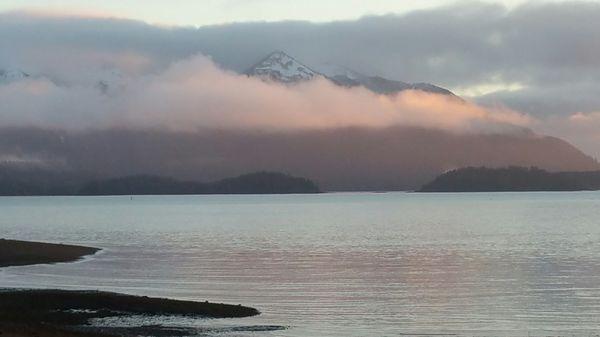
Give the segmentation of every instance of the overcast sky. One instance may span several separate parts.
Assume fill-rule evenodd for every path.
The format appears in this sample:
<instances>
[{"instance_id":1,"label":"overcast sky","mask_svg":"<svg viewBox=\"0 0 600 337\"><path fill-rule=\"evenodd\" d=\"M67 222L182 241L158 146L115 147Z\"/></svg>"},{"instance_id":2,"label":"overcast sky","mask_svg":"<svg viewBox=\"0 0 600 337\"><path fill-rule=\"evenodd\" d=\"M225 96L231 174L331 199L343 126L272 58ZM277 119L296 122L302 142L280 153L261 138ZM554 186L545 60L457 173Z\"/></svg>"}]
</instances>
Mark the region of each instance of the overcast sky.
<instances>
[{"instance_id":1,"label":"overcast sky","mask_svg":"<svg viewBox=\"0 0 600 337\"><path fill-rule=\"evenodd\" d=\"M0 40L0 68L19 69L32 73L44 74L64 83L82 83L113 75L136 76L159 73L173 64L201 54L208 56L226 70L241 72L272 50L284 50L310 66L316 67L324 63L334 63L366 73L409 82L429 82L446 87L474 102L490 107L510 109L531 117L530 127L537 131L563 137L596 156L600 155L600 29L600 1L569 2L559 1L484 1L480 2L323 0L297 2L273 0L176 1L143 1L92 1L19 1L3 0L0 4ZM239 22L214 26L204 25L224 22Z\"/></svg>"},{"instance_id":2,"label":"overcast sky","mask_svg":"<svg viewBox=\"0 0 600 337\"><path fill-rule=\"evenodd\" d=\"M21 10L31 10L65 14L80 14L129 18L159 24L200 26L235 22L262 21L305 20L315 22L355 19L367 15L399 14L418 9L425 9L452 4L459 1L437 0L306 0L301 1L289 0L180 0L174 1L154 0L41 0L3 0L0 4L0 11ZM513 7L525 2L525 0L501 0L496 2ZM494 2L484 0L480 2Z\"/></svg>"}]
</instances>

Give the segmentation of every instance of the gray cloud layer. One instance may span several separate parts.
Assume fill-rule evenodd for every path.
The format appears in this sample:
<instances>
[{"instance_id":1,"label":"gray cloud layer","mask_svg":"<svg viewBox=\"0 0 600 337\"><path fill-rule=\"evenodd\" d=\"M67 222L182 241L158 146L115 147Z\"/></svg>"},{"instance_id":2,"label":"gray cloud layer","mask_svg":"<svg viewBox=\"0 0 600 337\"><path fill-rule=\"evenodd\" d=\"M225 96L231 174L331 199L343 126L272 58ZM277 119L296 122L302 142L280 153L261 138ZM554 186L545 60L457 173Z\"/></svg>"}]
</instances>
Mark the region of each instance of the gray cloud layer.
<instances>
[{"instance_id":1,"label":"gray cloud layer","mask_svg":"<svg viewBox=\"0 0 600 337\"><path fill-rule=\"evenodd\" d=\"M366 17L359 20L318 24L303 22L245 23L197 28L159 27L134 21L96 18L65 18L18 13L0 14L0 66L21 68L33 72L42 72L60 81L82 83L91 81L107 71L117 69L127 76L161 72L174 62L201 53L211 56L217 63L228 69L242 71L271 50L282 49L311 65L332 62L364 72L412 82L425 81L456 89L498 88L493 92L472 98L484 104L503 105L532 115L540 120L539 129L567 138L591 153L600 153L600 145L591 141L590 128L575 123L571 115L581 113L597 124L600 98L597 93L600 83L600 4L588 2L543 3L535 2L510 10L500 5L471 2L396 16Z\"/></svg>"},{"instance_id":2,"label":"gray cloud layer","mask_svg":"<svg viewBox=\"0 0 600 337\"><path fill-rule=\"evenodd\" d=\"M91 18L79 19L10 14L0 16L0 37L9 48L2 48L0 60L17 62L33 58L28 51L47 47L56 54L62 48L101 51L108 54L132 52L144 55L159 63L165 63L201 52L212 56L218 63L237 71L243 70L265 54L275 49L283 49L311 64L334 61L357 70L409 81L427 81L453 87L479 84L493 80L522 83L526 85L546 85L558 82L578 82L582 80L595 80L600 72L600 30L597 23L600 19L600 3L573 2L541 4L537 2L510 10L500 5L473 3L414 12L400 16L366 17L360 20L317 24L304 22L246 23L205 27L197 29L157 27L134 21Z\"/></svg>"},{"instance_id":3,"label":"gray cloud layer","mask_svg":"<svg viewBox=\"0 0 600 337\"><path fill-rule=\"evenodd\" d=\"M96 129L119 128L166 129L178 131L193 131L204 128L263 130L327 129L352 126L378 128L399 125L449 130L456 132L494 133L520 130L531 122L527 116L504 109L486 109L450 96L414 91L407 91L394 96L377 95L363 88L342 88L324 79L317 79L292 86L263 81L257 78L224 71L204 56L196 56L175 63L159 73L140 76L114 75L111 80L93 85L75 84L61 85L44 78L31 77L0 86L0 101L3 105L0 123L4 126L32 126L68 129ZM109 77L111 71L96 75Z\"/></svg>"}]
</instances>

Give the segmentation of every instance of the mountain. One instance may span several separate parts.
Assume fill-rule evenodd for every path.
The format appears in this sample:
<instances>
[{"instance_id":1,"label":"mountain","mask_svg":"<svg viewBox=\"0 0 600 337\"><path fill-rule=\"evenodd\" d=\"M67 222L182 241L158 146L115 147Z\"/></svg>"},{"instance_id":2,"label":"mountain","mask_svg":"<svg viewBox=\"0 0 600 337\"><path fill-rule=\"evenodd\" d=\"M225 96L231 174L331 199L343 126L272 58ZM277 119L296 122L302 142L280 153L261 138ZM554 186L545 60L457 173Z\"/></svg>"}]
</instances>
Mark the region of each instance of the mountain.
<instances>
[{"instance_id":1,"label":"mountain","mask_svg":"<svg viewBox=\"0 0 600 337\"><path fill-rule=\"evenodd\" d=\"M492 134L460 134L440 130L398 126L384 129L348 128L325 130L310 130L291 132L235 130L200 130L194 133L159 130L101 130L78 132L24 128L18 129L0 128L0 156L18 156L36 159L50 167L77 172L89 172L88 176L101 178L136 175L141 173L158 176L166 176L185 181L214 181L248 172L272 171L283 172L310 179L325 191L388 190L414 190L448 170L470 166L504 167L509 166L538 167L550 171L588 171L600 169L597 162L566 142L556 138L539 136L532 133ZM7 184L15 180L14 175L7 178ZM33 178L42 175L33 171ZM24 175L19 181L27 182Z\"/></svg>"},{"instance_id":2,"label":"mountain","mask_svg":"<svg viewBox=\"0 0 600 337\"><path fill-rule=\"evenodd\" d=\"M15 195L68 195L75 194L79 187L85 182L91 180L95 176L78 171L67 170L48 168L34 165L22 164L16 165L9 163L0 163L0 196Z\"/></svg>"},{"instance_id":3,"label":"mountain","mask_svg":"<svg viewBox=\"0 0 600 337\"><path fill-rule=\"evenodd\" d=\"M268 80L285 83L294 83L309 80L321 75L284 52L280 51L273 52L246 71L246 75L259 77Z\"/></svg>"},{"instance_id":4,"label":"mountain","mask_svg":"<svg viewBox=\"0 0 600 337\"><path fill-rule=\"evenodd\" d=\"M451 91L428 83L409 83L388 79L378 76L368 76L345 67L329 64L325 64L318 67L320 73L338 85L348 87L362 86L378 94L394 94L406 90L417 90L439 94L450 95L454 95Z\"/></svg>"},{"instance_id":5,"label":"mountain","mask_svg":"<svg viewBox=\"0 0 600 337\"><path fill-rule=\"evenodd\" d=\"M122 72L116 69L110 69L99 74L96 81L88 83L87 84L92 86L101 93L108 96L114 96L123 91L126 87L125 77ZM30 73L19 70L5 70L0 67L0 85L16 82L27 78L34 79L41 79L49 81L58 86L63 86L67 87L75 84L60 78L50 77L41 73Z\"/></svg>"},{"instance_id":6,"label":"mountain","mask_svg":"<svg viewBox=\"0 0 600 337\"><path fill-rule=\"evenodd\" d=\"M432 93L456 96L454 93L449 90L429 83L425 83L421 82L422 83L414 83L410 84L412 90L418 90Z\"/></svg>"},{"instance_id":7,"label":"mountain","mask_svg":"<svg viewBox=\"0 0 600 337\"><path fill-rule=\"evenodd\" d=\"M274 51L247 70L245 75L258 77L264 80L289 84L293 84L314 79L319 77L327 79L340 86L347 87L354 87L361 86L373 92L380 94L395 94L405 90L417 90L434 93L455 96L451 91L428 83L409 83L393 80L378 76L368 76L345 67L329 64L320 65L317 70L306 65L282 51ZM111 96L118 94L124 87L124 76L117 70L112 70L102 74L93 84L94 88L103 94ZM32 76L28 73L18 70L0 70L0 85L17 81Z\"/></svg>"},{"instance_id":8,"label":"mountain","mask_svg":"<svg viewBox=\"0 0 600 337\"><path fill-rule=\"evenodd\" d=\"M439 94L450 95L455 96L452 92L446 89L427 83L409 83L388 79L378 76L371 76L365 75L345 67L327 63L317 67L318 71L302 63L296 59L282 51L275 51L270 54L246 71L245 74L249 76L255 76L266 80L279 82L287 84L292 84L310 80L319 77L325 78L340 86L347 87L363 86L373 92L380 94L395 94L405 90L417 90Z\"/></svg>"},{"instance_id":9,"label":"mountain","mask_svg":"<svg viewBox=\"0 0 600 337\"><path fill-rule=\"evenodd\" d=\"M18 70L6 70L0 69L0 84L6 84L21 80L30 77L30 75L22 71Z\"/></svg>"}]
</instances>

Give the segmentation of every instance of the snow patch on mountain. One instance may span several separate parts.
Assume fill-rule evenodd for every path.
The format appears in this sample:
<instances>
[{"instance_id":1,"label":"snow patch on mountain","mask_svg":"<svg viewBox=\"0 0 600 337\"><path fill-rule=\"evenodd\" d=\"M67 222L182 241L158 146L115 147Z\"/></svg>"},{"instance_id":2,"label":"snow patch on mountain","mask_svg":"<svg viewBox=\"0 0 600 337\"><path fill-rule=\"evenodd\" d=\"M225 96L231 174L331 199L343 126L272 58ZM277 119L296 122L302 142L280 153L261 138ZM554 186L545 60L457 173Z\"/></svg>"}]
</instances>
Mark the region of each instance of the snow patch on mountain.
<instances>
[{"instance_id":1,"label":"snow patch on mountain","mask_svg":"<svg viewBox=\"0 0 600 337\"><path fill-rule=\"evenodd\" d=\"M250 76L255 76L267 80L285 83L293 83L310 80L320 75L319 73L313 70L282 51L275 51L249 69L246 74Z\"/></svg>"},{"instance_id":2,"label":"snow patch on mountain","mask_svg":"<svg viewBox=\"0 0 600 337\"><path fill-rule=\"evenodd\" d=\"M455 96L451 91L428 83L408 83L396 80L392 80L379 76L371 76L360 73L344 66L328 63L321 64L314 70L282 51L275 51L249 69L245 74L249 76L255 76L265 80L290 84L311 80L317 77L323 77L328 79L339 86L350 87L355 87L362 86L373 92L380 94L392 95L407 90L418 90L426 92Z\"/></svg>"},{"instance_id":3,"label":"snow patch on mountain","mask_svg":"<svg viewBox=\"0 0 600 337\"><path fill-rule=\"evenodd\" d=\"M6 70L0 69L0 84L6 84L14 82L30 77L30 75L22 71L18 70Z\"/></svg>"},{"instance_id":4,"label":"snow patch on mountain","mask_svg":"<svg viewBox=\"0 0 600 337\"><path fill-rule=\"evenodd\" d=\"M329 79L335 83L342 86L349 87L362 86L376 93L383 94L394 94L406 90L417 90L434 93L448 95L454 95L451 91L428 83L409 83L395 80L391 80L380 76L369 76L355 71L349 68L329 63L325 63L316 68Z\"/></svg>"},{"instance_id":5,"label":"snow patch on mountain","mask_svg":"<svg viewBox=\"0 0 600 337\"><path fill-rule=\"evenodd\" d=\"M315 67L320 73L329 78L343 78L352 81L357 81L366 76L359 73L349 68L342 66L330 63L325 63Z\"/></svg>"}]
</instances>

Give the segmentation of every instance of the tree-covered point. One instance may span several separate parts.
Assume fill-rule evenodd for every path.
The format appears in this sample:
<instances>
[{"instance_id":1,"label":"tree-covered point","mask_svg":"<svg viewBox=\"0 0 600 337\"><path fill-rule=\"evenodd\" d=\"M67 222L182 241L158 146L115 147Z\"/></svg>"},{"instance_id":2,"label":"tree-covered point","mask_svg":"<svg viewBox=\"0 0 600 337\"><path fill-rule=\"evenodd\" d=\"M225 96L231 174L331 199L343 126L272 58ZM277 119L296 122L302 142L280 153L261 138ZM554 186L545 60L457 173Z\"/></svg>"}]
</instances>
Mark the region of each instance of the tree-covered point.
<instances>
[{"instance_id":1,"label":"tree-covered point","mask_svg":"<svg viewBox=\"0 0 600 337\"><path fill-rule=\"evenodd\" d=\"M189 181L180 181L175 179L164 177L141 175L94 181L84 185L79 191L78 195L156 195L179 194L280 194L303 193L320 193L319 187L310 180L281 173L273 172L257 172L208 183L204 183Z\"/></svg>"},{"instance_id":2,"label":"tree-covered point","mask_svg":"<svg viewBox=\"0 0 600 337\"><path fill-rule=\"evenodd\" d=\"M421 188L419 192L482 192L505 191L562 191L595 190L600 189L600 171L580 172L560 172L554 173L533 167L529 168L519 167L496 168L476 167L468 167L447 172L439 176L434 180Z\"/></svg>"}]
</instances>

